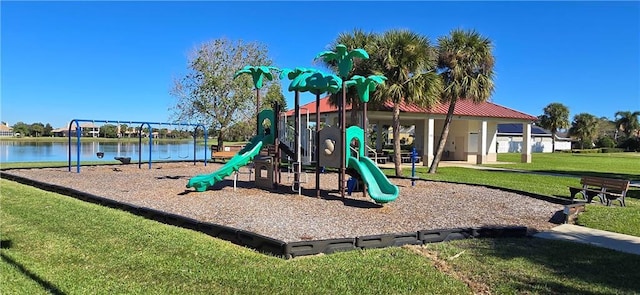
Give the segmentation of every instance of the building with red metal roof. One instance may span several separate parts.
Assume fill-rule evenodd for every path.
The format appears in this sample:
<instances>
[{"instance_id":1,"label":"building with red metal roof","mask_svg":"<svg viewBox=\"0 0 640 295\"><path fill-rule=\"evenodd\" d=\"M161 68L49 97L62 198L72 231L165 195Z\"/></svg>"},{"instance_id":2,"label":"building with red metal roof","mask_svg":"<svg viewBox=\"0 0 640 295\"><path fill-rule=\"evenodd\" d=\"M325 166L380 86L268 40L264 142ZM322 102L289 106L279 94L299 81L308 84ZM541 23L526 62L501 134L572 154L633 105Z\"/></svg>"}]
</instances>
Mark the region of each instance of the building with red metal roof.
<instances>
[{"instance_id":1,"label":"building with red metal roof","mask_svg":"<svg viewBox=\"0 0 640 295\"><path fill-rule=\"evenodd\" d=\"M455 105L454 114L444 152L443 160L463 161L473 163L485 163L497 161L497 125L505 123L522 124L522 129L525 134L522 151L522 162L531 162L531 141L525 138L531 138L531 127L537 117L503 106L490 102L475 103L465 100L460 100ZM435 148L439 139L449 107L449 103L444 103L428 108L415 105L402 103L400 107L401 126L415 125L414 145L422 157L424 165L429 165L435 154ZM379 107L368 109L367 114L370 130L375 130L377 134L376 139L383 138L382 134L392 123L393 102L388 102ZM319 111L321 123L332 126L338 124L338 108L329 103L329 97L327 96L319 100ZM300 107L301 115L307 117L310 123L315 122L316 104L315 100ZM381 140L376 140L375 149L380 151L385 143ZM351 105L346 105L347 123L350 117ZM289 121L294 114L294 110L289 110L285 114ZM358 115L358 122L362 122L362 111ZM373 149L374 143L367 143ZM307 122L303 119L303 125Z\"/></svg>"}]
</instances>

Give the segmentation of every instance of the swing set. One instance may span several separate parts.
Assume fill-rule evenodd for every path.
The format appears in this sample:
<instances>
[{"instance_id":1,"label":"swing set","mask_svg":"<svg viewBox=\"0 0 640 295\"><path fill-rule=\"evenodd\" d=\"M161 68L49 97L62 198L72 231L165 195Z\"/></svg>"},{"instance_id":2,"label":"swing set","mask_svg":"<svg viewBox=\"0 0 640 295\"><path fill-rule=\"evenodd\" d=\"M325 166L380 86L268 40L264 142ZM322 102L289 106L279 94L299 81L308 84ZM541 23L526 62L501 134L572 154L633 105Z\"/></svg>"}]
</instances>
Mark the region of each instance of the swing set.
<instances>
[{"instance_id":1,"label":"swing set","mask_svg":"<svg viewBox=\"0 0 640 295\"><path fill-rule=\"evenodd\" d=\"M174 140L177 132L179 137L187 130L183 128L178 129L174 127L175 123L170 123L165 132L162 126L164 123L159 124L157 140L155 146L158 153L158 158L162 160L168 160L172 159L172 141L168 137L169 133ZM180 148L180 144L178 147L179 149L176 154L177 158L181 159L185 159L189 158L189 154L188 149ZM159 142L159 139L168 140L165 145L167 149L163 155ZM186 153L181 154L183 150Z\"/></svg>"},{"instance_id":2,"label":"swing set","mask_svg":"<svg viewBox=\"0 0 640 295\"><path fill-rule=\"evenodd\" d=\"M120 122L126 122L128 121L108 120L96 120L74 119L70 121L68 131L68 168L71 172L72 162L71 139L75 133L76 141L76 159L77 173L80 173L80 169L81 137L87 135L83 135L83 129L89 127L89 134L94 137L100 137L100 127L97 132L95 123L104 123L105 125L111 123L117 123L117 137L118 141L117 154L114 159L119 161L123 164L128 164L131 160L131 156L121 156L120 151L123 134ZM202 124L180 123L170 123L129 121L129 127L139 125L139 127L133 127L137 130L138 144L138 168L142 168L142 141L145 125L148 131L145 135L149 137L148 164L148 168L151 169L154 143L153 144L154 134L152 125L158 125L161 129L164 124L171 127L171 131L178 132L178 128L174 128L174 126L180 127L180 132L187 131L189 127L193 127L192 136L193 134L193 162L195 166L197 162L197 139L198 129L202 128L204 139L204 145L206 148L208 135L206 127ZM105 152L98 142L98 150L95 156L100 159L104 158ZM170 146L168 146L166 155L162 156L156 149L160 159L171 159ZM186 159L190 157L188 148L184 154L178 152L177 157L181 159ZM203 155L203 160L205 167L207 164L207 150L205 147ZM81 126L81 122L92 122L91 126Z\"/></svg>"}]
</instances>

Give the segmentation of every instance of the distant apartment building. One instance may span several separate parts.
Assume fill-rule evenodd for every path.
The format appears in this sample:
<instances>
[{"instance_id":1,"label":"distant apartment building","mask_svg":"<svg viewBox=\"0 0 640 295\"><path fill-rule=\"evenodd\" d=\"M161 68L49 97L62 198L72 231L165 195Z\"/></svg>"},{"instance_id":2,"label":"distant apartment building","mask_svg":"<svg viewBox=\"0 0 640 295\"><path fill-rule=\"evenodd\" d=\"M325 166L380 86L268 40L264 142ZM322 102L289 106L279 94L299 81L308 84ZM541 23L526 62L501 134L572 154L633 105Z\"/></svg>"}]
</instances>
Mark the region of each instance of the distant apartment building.
<instances>
[{"instance_id":1,"label":"distant apartment building","mask_svg":"<svg viewBox=\"0 0 640 295\"><path fill-rule=\"evenodd\" d=\"M5 124L0 124L0 137L13 137L14 135L13 130L9 125L8 123L3 123Z\"/></svg>"},{"instance_id":2,"label":"distant apartment building","mask_svg":"<svg viewBox=\"0 0 640 295\"><path fill-rule=\"evenodd\" d=\"M86 137L99 137L99 133L100 127L91 122L88 122L80 124L81 136ZM51 131L54 137L66 137L70 135L72 136L76 136L76 132L75 128L72 128L70 134L68 127L57 128Z\"/></svg>"}]
</instances>

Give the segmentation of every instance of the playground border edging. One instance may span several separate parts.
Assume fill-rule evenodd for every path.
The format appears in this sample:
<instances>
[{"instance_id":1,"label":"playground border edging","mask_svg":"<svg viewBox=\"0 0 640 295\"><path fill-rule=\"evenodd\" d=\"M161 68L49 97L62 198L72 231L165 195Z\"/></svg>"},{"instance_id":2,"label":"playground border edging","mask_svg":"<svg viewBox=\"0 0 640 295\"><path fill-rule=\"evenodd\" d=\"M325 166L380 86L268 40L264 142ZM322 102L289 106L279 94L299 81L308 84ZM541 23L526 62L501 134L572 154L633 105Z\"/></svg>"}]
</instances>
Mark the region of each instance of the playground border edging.
<instances>
[{"instance_id":1,"label":"playground border edging","mask_svg":"<svg viewBox=\"0 0 640 295\"><path fill-rule=\"evenodd\" d=\"M308 255L324 254L361 249L369 249L408 245L416 245L471 238L511 238L527 236L527 227L521 226L500 226L420 230L413 232L395 233L361 236L350 238L344 238L287 242L251 232L213 223L203 222L187 217L150 208L137 206L128 203L120 202L69 188L42 182L0 171L0 178L13 181L48 191L61 194L84 201L128 212L135 215L166 224L197 231L238 245L250 248L262 253L269 254L287 259Z\"/></svg>"}]
</instances>

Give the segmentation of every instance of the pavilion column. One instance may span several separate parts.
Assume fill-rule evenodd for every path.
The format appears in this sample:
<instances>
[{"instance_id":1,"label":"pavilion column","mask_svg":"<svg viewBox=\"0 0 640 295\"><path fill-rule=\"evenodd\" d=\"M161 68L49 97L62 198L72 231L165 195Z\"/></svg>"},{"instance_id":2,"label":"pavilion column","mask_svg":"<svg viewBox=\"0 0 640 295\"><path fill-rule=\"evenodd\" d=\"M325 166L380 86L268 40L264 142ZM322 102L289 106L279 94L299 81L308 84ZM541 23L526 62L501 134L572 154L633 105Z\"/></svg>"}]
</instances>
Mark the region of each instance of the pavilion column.
<instances>
[{"instance_id":1,"label":"pavilion column","mask_svg":"<svg viewBox=\"0 0 640 295\"><path fill-rule=\"evenodd\" d=\"M531 155L531 123L523 123L523 137L521 153L521 162L524 163L531 163L532 160Z\"/></svg>"},{"instance_id":2,"label":"pavilion column","mask_svg":"<svg viewBox=\"0 0 640 295\"><path fill-rule=\"evenodd\" d=\"M485 164L487 161L488 148L487 147L487 137L488 139L487 130L487 126L488 122L484 119L481 123L481 129L478 138L478 145L476 161L477 164Z\"/></svg>"},{"instance_id":3,"label":"pavilion column","mask_svg":"<svg viewBox=\"0 0 640 295\"><path fill-rule=\"evenodd\" d=\"M381 125L380 121L376 121L376 152L381 152L383 147L382 132L382 123Z\"/></svg>"},{"instance_id":4,"label":"pavilion column","mask_svg":"<svg viewBox=\"0 0 640 295\"><path fill-rule=\"evenodd\" d=\"M434 127L435 123L433 118L428 118L430 119L425 120L426 125L424 129L423 136L423 166L431 165L434 157L434 148L435 144L434 139Z\"/></svg>"}]
</instances>

